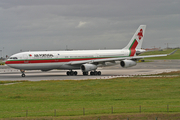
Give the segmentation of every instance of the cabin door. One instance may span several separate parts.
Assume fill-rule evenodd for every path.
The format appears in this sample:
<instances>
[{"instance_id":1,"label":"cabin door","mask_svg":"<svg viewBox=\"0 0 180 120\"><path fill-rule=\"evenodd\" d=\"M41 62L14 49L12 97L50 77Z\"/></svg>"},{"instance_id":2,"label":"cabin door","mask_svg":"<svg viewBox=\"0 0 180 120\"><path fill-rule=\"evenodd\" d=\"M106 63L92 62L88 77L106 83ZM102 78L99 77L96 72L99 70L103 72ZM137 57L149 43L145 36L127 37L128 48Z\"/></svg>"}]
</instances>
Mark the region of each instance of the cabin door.
<instances>
[{"instance_id":1,"label":"cabin door","mask_svg":"<svg viewBox=\"0 0 180 120\"><path fill-rule=\"evenodd\" d=\"M28 56L29 55L25 54L23 55L24 63L29 63Z\"/></svg>"}]
</instances>

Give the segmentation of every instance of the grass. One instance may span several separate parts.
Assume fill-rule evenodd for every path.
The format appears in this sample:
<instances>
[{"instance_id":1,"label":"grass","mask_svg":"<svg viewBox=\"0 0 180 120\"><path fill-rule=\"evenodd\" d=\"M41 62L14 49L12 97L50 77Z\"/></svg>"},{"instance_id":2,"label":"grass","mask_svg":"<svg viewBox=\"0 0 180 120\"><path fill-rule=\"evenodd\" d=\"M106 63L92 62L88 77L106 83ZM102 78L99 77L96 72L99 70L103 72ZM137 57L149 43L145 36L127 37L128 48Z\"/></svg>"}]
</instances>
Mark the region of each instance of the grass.
<instances>
[{"instance_id":1,"label":"grass","mask_svg":"<svg viewBox=\"0 0 180 120\"><path fill-rule=\"evenodd\" d=\"M106 80L85 80L77 81L73 80L61 81L42 81L36 82L24 81L19 83L8 85L0 85L0 118L6 118L25 117L27 113L30 118L34 116L38 117L47 116L54 116L56 113L56 116L79 116L83 115L83 107L85 115L89 115L104 114L111 114L113 105L113 114L126 113L139 113L141 108L141 113L146 114L152 113L167 112L167 105L169 105L169 112L172 113L180 112L180 95L179 97L180 89L180 85L179 81L180 77L148 78L144 78L137 77L133 78L122 78Z\"/></svg>"},{"instance_id":2,"label":"grass","mask_svg":"<svg viewBox=\"0 0 180 120\"><path fill-rule=\"evenodd\" d=\"M165 76L170 75L168 78L164 77L160 78L143 78L139 77L131 78L125 78L105 80L92 80L76 81L72 80L64 81L41 81L37 82L23 81L0 81L0 118L9 119L9 118L18 119L84 119L90 120L93 119L127 119L127 117L136 120L153 119L158 116L160 118L164 120L172 119L173 120L180 119L180 95L179 97L180 89L180 84L179 82L180 76L174 77L170 77L173 75L180 75L180 71L176 72L159 74ZM148 60L169 59L180 59L180 49L178 49L176 53L173 55L165 57L148 58ZM164 51L153 51L141 54L143 55L166 54L170 53L174 50L166 50ZM84 109L85 116L83 116L83 107ZM59 117L51 117L55 115ZM10 83L17 83L15 84L8 84Z\"/></svg>"},{"instance_id":3,"label":"grass","mask_svg":"<svg viewBox=\"0 0 180 120\"><path fill-rule=\"evenodd\" d=\"M145 60L162 60L166 59L171 60L176 59L180 59L180 49L177 49L177 51L172 55L164 57L159 57L149 58L145 58ZM142 54L141 55L141 56L148 55L153 55L164 54L168 54L174 51L175 49L166 49L168 50L158 51L154 51L146 52Z\"/></svg>"},{"instance_id":4,"label":"grass","mask_svg":"<svg viewBox=\"0 0 180 120\"><path fill-rule=\"evenodd\" d=\"M180 118L180 113L167 113L169 114L165 113L140 113L132 114L134 113L130 113L128 114L119 114L103 115L105 114L97 115L92 115L88 116L90 115L82 116L64 116L54 117L50 116L44 117L25 117L17 118L13 118L13 120L129 120L127 119L132 120L179 120ZM4 120L6 120L5 118Z\"/></svg>"},{"instance_id":5,"label":"grass","mask_svg":"<svg viewBox=\"0 0 180 120\"><path fill-rule=\"evenodd\" d=\"M13 84L14 83L18 83L25 82L27 81L21 81L23 80L19 81L0 81L0 85L6 85L12 83Z\"/></svg>"},{"instance_id":6,"label":"grass","mask_svg":"<svg viewBox=\"0 0 180 120\"><path fill-rule=\"evenodd\" d=\"M165 77L170 76L180 76L180 71L174 71L170 72L166 72L158 74L155 75L158 76L158 75L161 76L167 76Z\"/></svg>"},{"instance_id":7,"label":"grass","mask_svg":"<svg viewBox=\"0 0 180 120\"><path fill-rule=\"evenodd\" d=\"M0 65L4 65L6 63L1 61L0 60Z\"/></svg>"}]
</instances>

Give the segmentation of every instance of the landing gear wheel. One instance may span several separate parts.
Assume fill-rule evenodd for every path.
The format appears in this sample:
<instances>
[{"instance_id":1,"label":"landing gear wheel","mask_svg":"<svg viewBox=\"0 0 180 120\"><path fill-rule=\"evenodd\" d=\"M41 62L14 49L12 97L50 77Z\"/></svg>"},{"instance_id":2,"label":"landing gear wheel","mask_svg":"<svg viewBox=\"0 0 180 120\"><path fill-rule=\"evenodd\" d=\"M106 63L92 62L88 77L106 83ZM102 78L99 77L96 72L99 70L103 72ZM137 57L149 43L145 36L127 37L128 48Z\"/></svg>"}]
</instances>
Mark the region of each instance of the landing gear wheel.
<instances>
[{"instance_id":1,"label":"landing gear wheel","mask_svg":"<svg viewBox=\"0 0 180 120\"><path fill-rule=\"evenodd\" d=\"M68 71L66 73L68 77L70 74L70 72Z\"/></svg>"},{"instance_id":2,"label":"landing gear wheel","mask_svg":"<svg viewBox=\"0 0 180 120\"><path fill-rule=\"evenodd\" d=\"M91 70L90 75L101 75L101 71L92 71Z\"/></svg>"},{"instance_id":3,"label":"landing gear wheel","mask_svg":"<svg viewBox=\"0 0 180 120\"><path fill-rule=\"evenodd\" d=\"M94 75L94 71L93 73L91 70L90 75Z\"/></svg>"},{"instance_id":4,"label":"landing gear wheel","mask_svg":"<svg viewBox=\"0 0 180 120\"><path fill-rule=\"evenodd\" d=\"M65 73L69 76L71 76L75 75L76 76L78 74L77 71L67 71L67 73Z\"/></svg>"},{"instance_id":5,"label":"landing gear wheel","mask_svg":"<svg viewBox=\"0 0 180 120\"><path fill-rule=\"evenodd\" d=\"M76 76L77 75L77 71L74 71L74 75Z\"/></svg>"},{"instance_id":6,"label":"landing gear wheel","mask_svg":"<svg viewBox=\"0 0 180 120\"><path fill-rule=\"evenodd\" d=\"M88 72L83 72L83 75L88 75Z\"/></svg>"},{"instance_id":7,"label":"landing gear wheel","mask_svg":"<svg viewBox=\"0 0 180 120\"><path fill-rule=\"evenodd\" d=\"M25 77L25 74L20 75L23 77Z\"/></svg>"},{"instance_id":8,"label":"landing gear wheel","mask_svg":"<svg viewBox=\"0 0 180 120\"><path fill-rule=\"evenodd\" d=\"M100 75L101 75L101 71L98 71L97 74Z\"/></svg>"}]
</instances>

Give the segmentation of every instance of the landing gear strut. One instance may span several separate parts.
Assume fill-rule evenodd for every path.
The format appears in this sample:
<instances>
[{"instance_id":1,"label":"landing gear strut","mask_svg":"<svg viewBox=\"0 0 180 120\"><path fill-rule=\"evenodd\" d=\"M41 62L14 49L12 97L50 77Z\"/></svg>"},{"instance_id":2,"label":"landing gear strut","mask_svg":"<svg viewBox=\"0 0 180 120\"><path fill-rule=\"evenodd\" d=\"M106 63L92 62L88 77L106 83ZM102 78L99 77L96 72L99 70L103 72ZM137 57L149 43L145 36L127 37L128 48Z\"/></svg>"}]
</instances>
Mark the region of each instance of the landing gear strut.
<instances>
[{"instance_id":1,"label":"landing gear strut","mask_svg":"<svg viewBox=\"0 0 180 120\"><path fill-rule=\"evenodd\" d=\"M25 70L20 70L22 74L22 75L20 76L25 77Z\"/></svg>"},{"instance_id":2,"label":"landing gear strut","mask_svg":"<svg viewBox=\"0 0 180 120\"><path fill-rule=\"evenodd\" d=\"M74 71L70 70L72 71L67 71L67 73L65 73L69 76L71 76L75 75L76 76L77 75L77 71Z\"/></svg>"}]
</instances>

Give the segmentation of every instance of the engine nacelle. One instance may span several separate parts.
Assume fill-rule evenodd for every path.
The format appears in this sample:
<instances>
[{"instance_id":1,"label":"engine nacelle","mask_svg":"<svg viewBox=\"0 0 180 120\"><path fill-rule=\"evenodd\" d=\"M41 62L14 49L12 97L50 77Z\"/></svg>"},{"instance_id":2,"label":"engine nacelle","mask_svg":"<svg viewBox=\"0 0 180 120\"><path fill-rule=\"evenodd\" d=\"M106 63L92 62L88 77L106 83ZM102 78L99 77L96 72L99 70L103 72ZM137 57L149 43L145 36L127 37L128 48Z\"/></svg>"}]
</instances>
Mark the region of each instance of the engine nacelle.
<instances>
[{"instance_id":1,"label":"engine nacelle","mask_svg":"<svg viewBox=\"0 0 180 120\"><path fill-rule=\"evenodd\" d=\"M87 72L90 71L98 69L97 68L97 66L93 64L82 64L84 65L80 65L82 66L80 67L83 72Z\"/></svg>"},{"instance_id":2,"label":"engine nacelle","mask_svg":"<svg viewBox=\"0 0 180 120\"><path fill-rule=\"evenodd\" d=\"M131 60L124 60L120 62L120 65L124 68L126 68L134 66L137 64L135 61Z\"/></svg>"}]
</instances>

